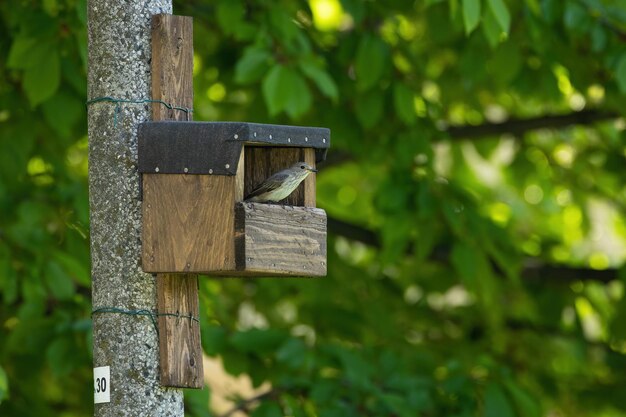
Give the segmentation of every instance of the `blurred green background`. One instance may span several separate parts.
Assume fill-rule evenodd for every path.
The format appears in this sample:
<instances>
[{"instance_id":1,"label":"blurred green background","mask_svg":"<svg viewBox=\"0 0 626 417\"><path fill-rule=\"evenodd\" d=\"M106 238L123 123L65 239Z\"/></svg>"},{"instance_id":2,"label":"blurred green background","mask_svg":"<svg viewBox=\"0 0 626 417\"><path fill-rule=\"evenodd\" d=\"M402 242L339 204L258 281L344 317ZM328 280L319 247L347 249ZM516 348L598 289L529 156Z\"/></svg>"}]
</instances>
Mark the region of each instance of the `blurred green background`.
<instances>
[{"instance_id":1,"label":"blurred green background","mask_svg":"<svg viewBox=\"0 0 626 417\"><path fill-rule=\"evenodd\" d=\"M332 149L318 176L318 203L329 214L329 277L316 280L201 280L202 342L206 354L221 358L228 373L249 376L255 386L263 385L257 402L234 398L241 415L260 417L297 416L474 416L495 417L626 416L626 268L626 132L626 2L622 0L382 0L191 0L174 2L174 13L195 17L195 119L264 122L331 127ZM92 386L86 114L86 0L7 0L0 2L0 416L91 416ZM225 415L210 410L210 391L185 391L189 416Z\"/></svg>"}]
</instances>

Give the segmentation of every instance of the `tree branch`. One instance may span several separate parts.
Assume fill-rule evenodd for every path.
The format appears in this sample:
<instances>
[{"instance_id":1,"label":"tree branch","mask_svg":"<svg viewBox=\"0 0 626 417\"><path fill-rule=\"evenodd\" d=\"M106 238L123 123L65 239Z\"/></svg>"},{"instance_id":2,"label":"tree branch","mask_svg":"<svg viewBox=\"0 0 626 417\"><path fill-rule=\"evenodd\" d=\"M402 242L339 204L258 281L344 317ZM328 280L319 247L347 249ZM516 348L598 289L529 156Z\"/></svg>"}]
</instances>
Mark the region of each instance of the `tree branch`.
<instances>
[{"instance_id":1,"label":"tree branch","mask_svg":"<svg viewBox=\"0 0 626 417\"><path fill-rule=\"evenodd\" d=\"M496 135L505 134L510 134L520 136L529 131L541 129L556 129L566 127L573 125L589 125L597 122L609 120L619 117L619 113L589 109L561 115L546 115L533 118L528 118L522 119L516 118L512 118L500 123L486 123L474 126L469 125L459 126L449 126L443 131L454 139L464 139L479 138Z\"/></svg>"},{"instance_id":2,"label":"tree branch","mask_svg":"<svg viewBox=\"0 0 626 417\"><path fill-rule=\"evenodd\" d=\"M594 123L615 119L621 116L616 112L588 109L561 115L545 115L533 118L512 118L500 123L486 123L474 126L473 125L449 126L442 130L442 135L434 140L439 141L445 140L449 138L454 140L475 139L483 139L492 136L504 134L508 134L520 136L530 131L542 129L557 129L575 125L590 125ZM325 161L320 164L321 167L328 167L337 165L354 159L353 155L347 151L331 151Z\"/></svg>"},{"instance_id":3,"label":"tree branch","mask_svg":"<svg viewBox=\"0 0 626 417\"><path fill-rule=\"evenodd\" d=\"M266 398L274 396L278 391L271 389L261 393L249 398L243 399L237 402L235 406L220 416L221 417L230 417L235 413L239 411L244 412L248 414L249 408L252 404L262 400Z\"/></svg>"},{"instance_id":4,"label":"tree branch","mask_svg":"<svg viewBox=\"0 0 626 417\"><path fill-rule=\"evenodd\" d=\"M531 280L546 280L562 282L583 281L587 281L591 280L606 283L618 278L618 270L614 269L597 270L589 268L576 268L564 266L546 264L530 257L525 263L521 276L526 279ZM364 227L352 224L329 216L327 220L328 222L328 231L333 234L377 248L382 246L379 236L374 232ZM446 247L436 247L433 252L432 259L439 261L446 261L449 257L450 253L450 249ZM413 252L409 248L408 253Z\"/></svg>"}]
</instances>

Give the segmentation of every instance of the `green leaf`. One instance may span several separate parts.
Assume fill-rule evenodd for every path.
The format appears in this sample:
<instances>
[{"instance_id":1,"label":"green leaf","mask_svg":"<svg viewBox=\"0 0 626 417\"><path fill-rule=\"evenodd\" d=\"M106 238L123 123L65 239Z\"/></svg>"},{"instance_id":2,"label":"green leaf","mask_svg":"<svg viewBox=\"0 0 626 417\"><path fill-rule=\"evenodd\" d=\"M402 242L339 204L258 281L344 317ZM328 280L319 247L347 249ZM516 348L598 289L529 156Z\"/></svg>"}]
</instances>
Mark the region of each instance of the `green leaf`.
<instances>
[{"instance_id":1,"label":"green leaf","mask_svg":"<svg viewBox=\"0 0 626 417\"><path fill-rule=\"evenodd\" d=\"M480 273L480 265L476 262L477 258L481 256L476 250L468 245L458 243L452 248L451 259L452 263L456 270L464 279L465 284L467 288L475 292L478 288L477 280Z\"/></svg>"},{"instance_id":2,"label":"green leaf","mask_svg":"<svg viewBox=\"0 0 626 417\"><path fill-rule=\"evenodd\" d=\"M258 407L250 414L253 417L284 417L281 409L276 403L272 402L268 402L264 402Z\"/></svg>"},{"instance_id":3,"label":"green leaf","mask_svg":"<svg viewBox=\"0 0 626 417\"><path fill-rule=\"evenodd\" d=\"M289 338L279 349L276 353L276 358L279 362L283 363L292 368L297 369L301 367L306 358L307 349L306 346L302 340L295 338Z\"/></svg>"},{"instance_id":4,"label":"green leaf","mask_svg":"<svg viewBox=\"0 0 626 417\"><path fill-rule=\"evenodd\" d=\"M380 256L384 263L390 263L399 259L405 253L409 243L412 231L414 228L414 218L406 213L400 213L389 217L386 219L382 229L382 238L383 250Z\"/></svg>"},{"instance_id":5,"label":"green leaf","mask_svg":"<svg viewBox=\"0 0 626 417\"><path fill-rule=\"evenodd\" d=\"M517 417L540 417L543 415L540 404L527 392L521 388L512 380L506 380L505 385L506 389L512 400L517 412Z\"/></svg>"},{"instance_id":6,"label":"green leaf","mask_svg":"<svg viewBox=\"0 0 626 417\"><path fill-rule=\"evenodd\" d=\"M270 115L273 116L277 114L283 110L288 100L288 96L289 92L280 84L284 84L283 77L284 79L287 68L281 65L275 65L266 75L262 84L262 90L267 107Z\"/></svg>"},{"instance_id":7,"label":"green leaf","mask_svg":"<svg viewBox=\"0 0 626 417\"><path fill-rule=\"evenodd\" d=\"M57 16L59 7L57 1L58 0L43 0L42 2L43 10L49 15L53 17Z\"/></svg>"},{"instance_id":8,"label":"green leaf","mask_svg":"<svg viewBox=\"0 0 626 417\"><path fill-rule=\"evenodd\" d=\"M615 72L616 79L619 89L621 93L626 93L626 54L623 54L620 58L617 65Z\"/></svg>"},{"instance_id":9,"label":"green leaf","mask_svg":"<svg viewBox=\"0 0 626 417\"><path fill-rule=\"evenodd\" d=\"M566 27L575 33L583 34L587 32L592 24L592 20L586 7L574 2L567 2L563 19Z\"/></svg>"},{"instance_id":10,"label":"green leaf","mask_svg":"<svg viewBox=\"0 0 626 417\"><path fill-rule=\"evenodd\" d=\"M463 19L465 30L466 35L469 35L477 26L479 22L481 13L481 0L463 0L462 7L463 5Z\"/></svg>"},{"instance_id":11,"label":"green leaf","mask_svg":"<svg viewBox=\"0 0 626 417\"><path fill-rule=\"evenodd\" d=\"M525 0L526 5L535 16L540 16L541 12L541 7L539 1L540 0Z\"/></svg>"},{"instance_id":12,"label":"green leaf","mask_svg":"<svg viewBox=\"0 0 626 417\"><path fill-rule=\"evenodd\" d=\"M49 291L57 300L68 300L74 295L75 291L73 280L65 272L56 261L48 261L45 273L45 280Z\"/></svg>"},{"instance_id":13,"label":"green leaf","mask_svg":"<svg viewBox=\"0 0 626 417\"><path fill-rule=\"evenodd\" d=\"M251 367L251 362L248 354L242 354L234 350L226 349L220 355L223 361L224 368L230 375L238 376L242 374L247 373Z\"/></svg>"},{"instance_id":14,"label":"green leaf","mask_svg":"<svg viewBox=\"0 0 626 417\"><path fill-rule=\"evenodd\" d=\"M504 33L497 22L491 9L487 9L483 17L483 22L481 26L484 35L487 40L490 47L494 49L499 45L503 38L502 35Z\"/></svg>"},{"instance_id":15,"label":"green leaf","mask_svg":"<svg viewBox=\"0 0 626 417\"><path fill-rule=\"evenodd\" d=\"M80 61L74 61L67 59L61 59L61 68L62 76L63 80L73 87L74 91L78 94L79 97L85 97L87 93L86 88L85 71L81 64L80 66ZM81 57L82 55L82 49L81 51ZM70 91L65 91L68 93ZM86 48L85 51L86 54Z\"/></svg>"},{"instance_id":16,"label":"green leaf","mask_svg":"<svg viewBox=\"0 0 626 417\"><path fill-rule=\"evenodd\" d=\"M492 382L487 385L485 389L484 400L484 408L483 417L515 417L515 413L504 391L500 385Z\"/></svg>"},{"instance_id":17,"label":"green leaf","mask_svg":"<svg viewBox=\"0 0 626 417\"><path fill-rule=\"evenodd\" d=\"M44 116L49 125L62 137L69 138L77 122L83 117L84 111L84 107L82 101L72 94L69 94L66 90L62 90L43 103L42 108Z\"/></svg>"},{"instance_id":18,"label":"green leaf","mask_svg":"<svg viewBox=\"0 0 626 417\"><path fill-rule=\"evenodd\" d=\"M82 24L86 26L87 20L87 0L78 0L76 3L76 14L79 20Z\"/></svg>"},{"instance_id":19,"label":"green leaf","mask_svg":"<svg viewBox=\"0 0 626 417\"><path fill-rule=\"evenodd\" d=\"M245 11L243 4L237 0L231 0L227 1L222 1L218 3L216 12L217 20L224 33L230 34L235 32L243 18Z\"/></svg>"},{"instance_id":20,"label":"green leaf","mask_svg":"<svg viewBox=\"0 0 626 417\"><path fill-rule=\"evenodd\" d=\"M361 125L367 129L371 128L377 124L381 118L383 113L384 99L383 95L378 91L372 91L360 97L361 98L355 102L355 109L356 115Z\"/></svg>"},{"instance_id":21,"label":"green leaf","mask_svg":"<svg viewBox=\"0 0 626 417\"><path fill-rule=\"evenodd\" d=\"M284 111L291 117L295 118L303 114L308 111L312 103L312 98L309 90L303 77L290 67L286 67L281 65L277 65L270 70L263 81L262 88L264 96L269 112L272 116Z\"/></svg>"},{"instance_id":22,"label":"green leaf","mask_svg":"<svg viewBox=\"0 0 626 417\"><path fill-rule=\"evenodd\" d=\"M78 365L74 359L76 354L74 351L75 347L68 333L55 339L48 347L46 351L46 357L54 375L59 376L67 375L72 370Z\"/></svg>"},{"instance_id":23,"label":"green leaf","mask_svg":"<svg viewBox=\"0 0 626 417\"><path fill-rule=\"evenodd\" d=\"M393 92L394 106L397 115L406 125L412 125L415 123L417 115L415 111L414 102L414 94L404 83L395 83Z\"/></svg>"},{"instance_id":24,"label":"green leaf","mask_svg":"<svg viewBox=\"0 0 626 417\"><path fill-rule=\"evenodd\" d=\"M255 82L261 79L268 71L273 61L273 57L268 50L255 47L251 47L246 49L242 57L237 63L235 67L235 82L242 84L247 84Z\"/></svg>"},{"instance_id":25,"label":"green leaf","mask_svg":"<svg viewBox=\"0 0 626 417\"><path fill-rule=\"evenodd\" d=\"M279 330L269 329L252 329L244 331L238 332L233 335L231 339L231 343L238 351L246 353L253 353L272 352L276 350L285 339L285 334Z\"/></svg>"},{"instance_id":26,"label":"green leaf","mask_svg":"<svg viewBox=\"0 0 626 417\"><path fill-rule=\"evenodd\" d=\"M336 103L339 97L338 89L334 81L325 70L319 67L313 62L310 60L300 61L300 68L303 74L313 81L322 93Z\"/></svg>"},{"instance_id":27,"label":"green leaf","mask_svg":"<svg viewBox=\"0 0 626 417\"><path fill-rule=\"evenodd\" d=\"M206 354L212 356L216 356L222 352L227 344L227 337L225 329L220 326L216 326L209 325L205 326L202 326L202 336L201 340L203 349Z\"/></svg>"},{"instance_id":28,"label":"green leaf","mask_svg":"<svg viewBox=\"0 0 626 417\"><path fill-rule=\"evenodd\" d=\"M184 400L185 406L185 410L189 412L193 417L212 417L212 414L209 410L209 405L210 401L209 390L208 386L205 386L202 390L194 389L190 389L185 391Z\"/></svg>"},{"instance_id":29,"label":"green leaf","mask_svg":"<svg viewBox=\"0 0 626 417\"><path fill-rule=\"evenodd\" d=\"M362 91L366 90L377 84L384 74L389 65L389 49L387 44L380 38L371 34L367 34L362 37L357 49L355 64L355 68L357 83L357 87Z\"/></svg>"},{"instance_id":30,"label":"green leaf","mask_svg":"<svg viewBox=\"0 0 626 417\"><path fill-rule=\"evenodd\" d=\"M608 37L605 28L599 25L594 26L591 32L592 48L593 52L601 52L605 47L607 43Z\"/></svg>"},{"instance_id":31,"label":"green leaf","mask_svg":"<svg viewBox=\"0 0 626 417\"><path fill-rule=\"evenodd\" d=\"M89 287L91 284L91 280L88 268L85 263L71 254L60 251L54 251L54 258L63 268L67 273L71 279L79 283L84 286Z\"/></svg>"},{"instance_id":32,"label":"green leaf","mask_svg":"<svg viewBox=\"0 0 626 417\"><path fill-rule=\"evenodd\" d=\"M58 88L60 83L60 61L58 52L56 48L50 48L45 55L41 56L41 61L36 65L28 68L25 72L23 82L23 87L30 102L33 107L54 95Z\"/></svg>"},{"instance_id":33,"label":"green leaf","mask_svg":"<svg viewBox=\"0 0 626 417\"><path fill-rule=\"evenodd\" d=\"M510 14L508 9L506 5L503 0L487 0L490 8L496 20L503 32L508 34L510 26Z\"/></svg>"},{"instance_id":34,"label":"green leaf","mask_svg":"<svg viewBox=\"0 0 626 417\"><path fill-rule=\"evenodd\" d=\"M294 22L293 18L283 7L271 7L268 14L269 18L269 22L273 31L278 37L283 44L288 44L296 38L300 32L298 27Z\"/></svg>"},{"instance_id":35,"label":"green leaf","mask_svg":"<svg viewBox=\"0 0 626 417\"><path fill-rule=\"evenodd\" d=\"M3 400L8 399L9 397L9 390L8 377L4 369L0 365L0 404L2 404Z\"/></svg>"},{"instance_id":36,"label":"green leaf","mask_svg":"<svg viewBox=\"0 0 626 417\"><path fill-rule=\"evenodd\" d=\"M510 42L505 42L500 45L493 53L487 63L487 67L492 80L504 88L515 78L520 71L523 63L522 56L516 43Z\"/></svg>"},{"instance_id":37,"label":"green leaf","mask_svg":"<svg viewBox=\"0 0 626 417\"><path fill-rule=\"evenodd\" d=\"M7 64L8 68L23 69L33 66L33 51L37 49L35 48L38 43L36 39L23 37L18 37L12 43L7 60Z\"/></svg>"}]
</instances>

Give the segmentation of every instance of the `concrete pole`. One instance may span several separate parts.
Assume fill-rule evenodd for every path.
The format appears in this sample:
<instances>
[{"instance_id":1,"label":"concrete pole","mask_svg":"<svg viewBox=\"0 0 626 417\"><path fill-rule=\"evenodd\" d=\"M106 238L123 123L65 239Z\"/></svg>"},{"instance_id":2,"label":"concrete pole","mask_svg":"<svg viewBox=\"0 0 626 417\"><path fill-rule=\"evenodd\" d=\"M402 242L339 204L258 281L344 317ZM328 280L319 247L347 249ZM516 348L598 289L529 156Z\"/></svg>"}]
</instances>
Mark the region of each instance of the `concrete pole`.
<instances>
[{"instance_id":1,"label":"concrete pole","mask_svg":"<svg viewBox=\"0 0 626 417\"><path fill-rule=\"evenodd\" d=\"M94 310L110 307L128 311L141 310L156 311L156 281L152 275L142 272L140 265L140 243L141 209L139 181L137 170L137 124L150 118L151 104L120 104L116 113L116 104L104 101L91 104L88 110L90 211L91 222L92 293ZM142 416L184 417L182 390L161 387L159 383L159 345L156 331L149 317L110 312L93 314L94 356L94 367L110 366L110 403L94 404L96 417ZM150 99L151 18L153 14L172 12L171 0L88 0L88 30L89 50L88 91L89 99L107 96L125 99Z\"/></svg>"}]
</instances>

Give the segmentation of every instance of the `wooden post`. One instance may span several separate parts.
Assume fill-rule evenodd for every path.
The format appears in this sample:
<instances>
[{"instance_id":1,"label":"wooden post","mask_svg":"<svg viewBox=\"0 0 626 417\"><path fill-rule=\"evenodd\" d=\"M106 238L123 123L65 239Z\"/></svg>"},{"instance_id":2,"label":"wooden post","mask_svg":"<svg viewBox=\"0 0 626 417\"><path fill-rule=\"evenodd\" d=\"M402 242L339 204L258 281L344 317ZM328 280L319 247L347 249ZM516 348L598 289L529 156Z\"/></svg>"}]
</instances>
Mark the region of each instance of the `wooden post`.
<instances>
[{"instance_id":1,"label":"wooden post","mask_svg":"<svg viewBox=\"0 0 626 417\"><path fill-rule=\"evenodd\" d=\"M161 384L165 386L189 388L203 388L203 364L199 322L189 317L198 318L198 276L194 274L157 274L157 301L160 355L160 374ZM153 16L152 25L152 97L179 107L193 108L193 29L191 17L177 16L163 14ZM191 120L191 114L178 110L173 110L154 102L152 115L154 120Z\"/></svg>"}]
</instances>

